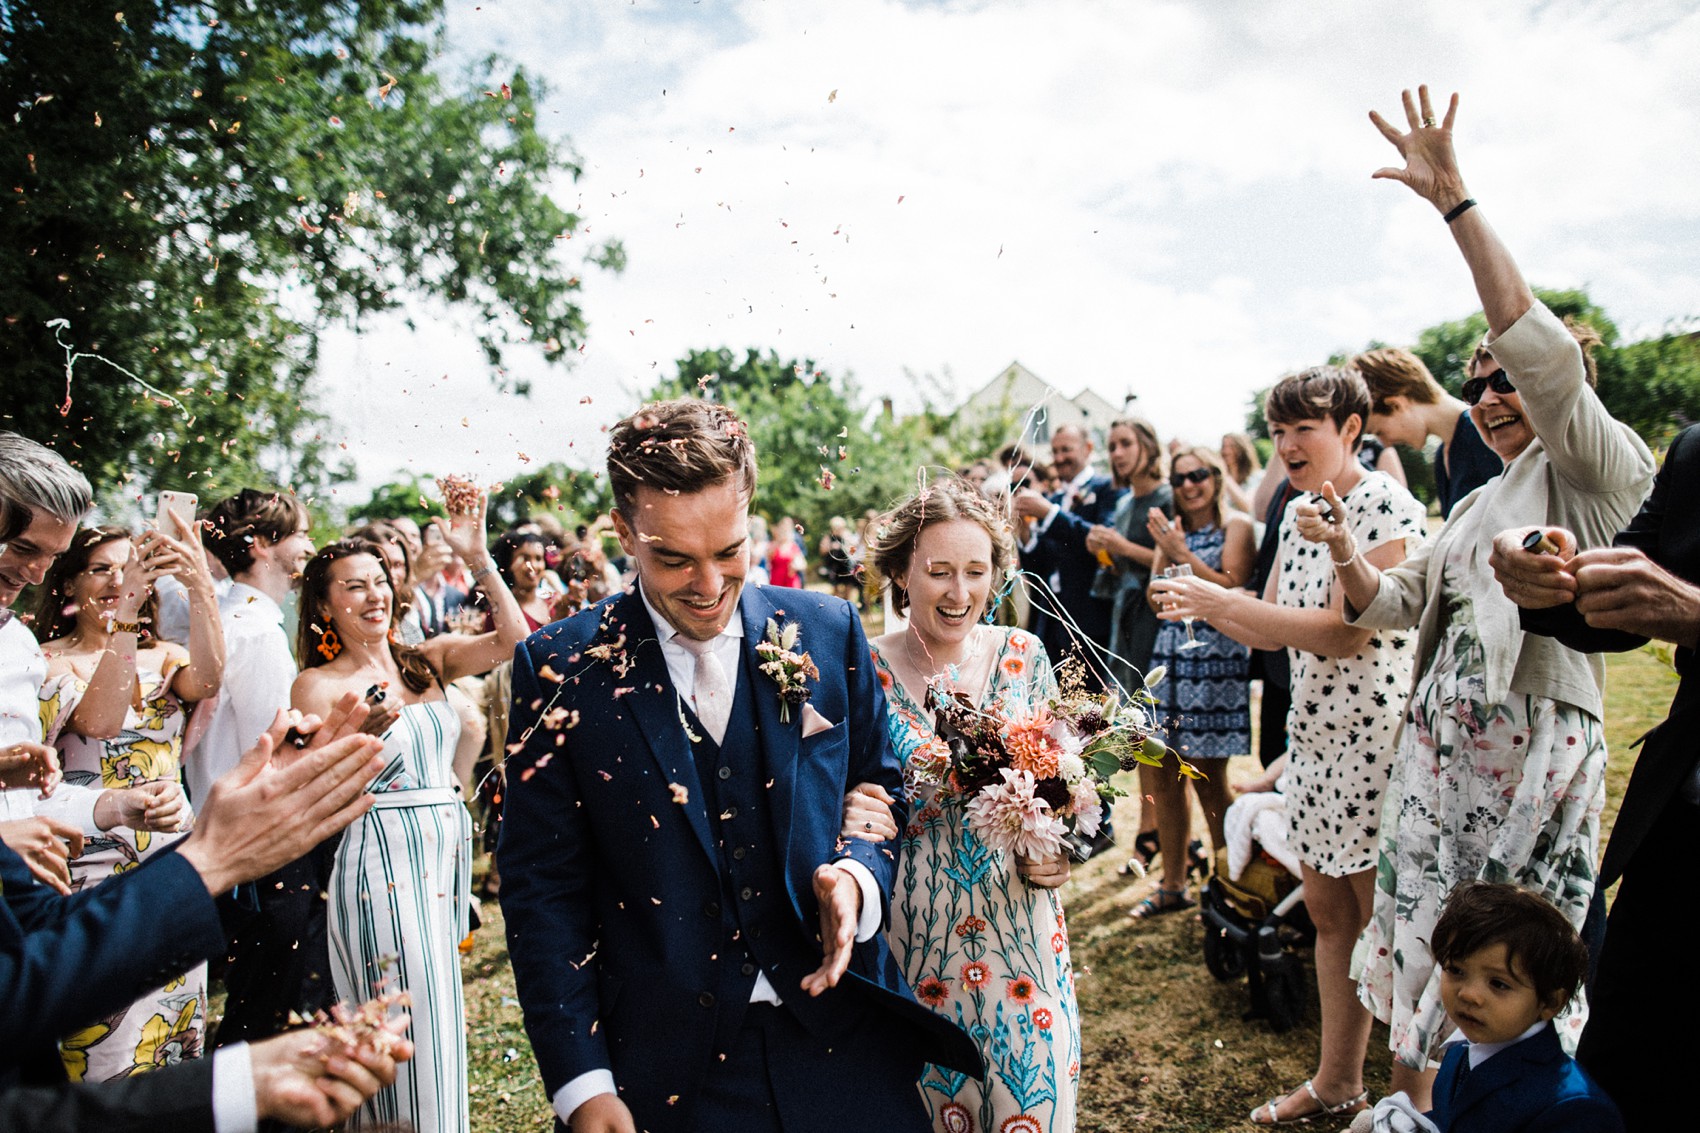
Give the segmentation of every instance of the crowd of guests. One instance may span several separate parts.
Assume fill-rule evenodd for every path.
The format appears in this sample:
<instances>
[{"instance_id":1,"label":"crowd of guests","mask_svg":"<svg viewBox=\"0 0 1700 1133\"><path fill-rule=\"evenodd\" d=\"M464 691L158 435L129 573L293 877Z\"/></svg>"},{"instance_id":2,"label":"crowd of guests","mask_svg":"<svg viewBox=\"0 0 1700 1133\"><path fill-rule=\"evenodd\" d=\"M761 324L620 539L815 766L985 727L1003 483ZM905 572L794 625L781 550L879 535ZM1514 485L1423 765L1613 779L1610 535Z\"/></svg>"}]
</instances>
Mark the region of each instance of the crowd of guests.
<instances>
[{"instance_id":1,"label":"crowd of guests","mask_svg":"<svg viewBox=\"0 0 1700 1133\"><path fill-rule=\"evenodd\" d=\"M491 538L485 492L450 492L447 518L373 517L319 548L302 504L286 492L244 489L191 516L166 504L145 531L85 523L94 493L58 453L0 432L0 990L15 1037L0 1060L0 1123L10 1129L150 1128L176 1114L229 1133L264 1121L457 1131L469 1128L460 952L475 924L474 814L493 856L481 896L503 899L522 1006L552 1107L575 1128L796 1128L1074 1129L1083 1049L1062 892L1075 862L1114 844L1108 827L1052 855L993 854L918 767L943 744L927 696L941 689L985 710L1034 711L1056 690L1056 665L1079 656L1088 686L1126 696L1148 685L1164 758L1139 768L1140 814L1123 873L1156 874L1136 921L1194 908L1193 878L1225 866L1229 758L1251 754L1256 680L1262 775L1240 791L1281 793L1315 935L1321 1038L1314 1076L1249 1113L1254 1125L1340 1117L1371 1129L1651 1128L1664 1114L1695 981L1649 962L1664 875L1691 860L1699 799L1686 675L1700 632L1690 502L1700 434L1680 435L1655 483L1653 454L1594 394L1590 329L1560 322L1537 300L1465 187L1451 147L1456 101L1437 122L1425 91L1406 97L1407 130L1374 118L1404 164L1384 170L1440 212L1475 283L1489 327L1456 399L1408 351L1384 348L1284 377L1268 394L1269 463L1243 434L1190 446L1136 417L1051 432L1047 464L1017 443L853 524L836 516L811 550L794 520L753 515L757 459L744 424L723 407L688 400L647 407L610 432L614 511L569 532L546 513ZM1653 637L1677 641L1685 679L1670 720L1647 742L1603 867L1598 856L1606 758L1601 654ZM1433 522L1406 486L1396 450L1432 441L1439 514ZM1389 1024L1394 1094L1371 1108L1363 1080L1373 1019ZM801 701L754 702L770 664L793 664L817 683ZM867 1089L850 1113L822 1099L821 1080L848 1075ZM870 642L846 608L884 596L884 632ZM375 1023L351 1030L336 1004L379 1004ZM228 994L215 1029L206 1005L213 980ZM1214 855L1190 828L1196 798ZM1624 878L1608 922L1603 890ZM409 1015L383 1015L398 990Z\"/></svg>"}]
</instances>

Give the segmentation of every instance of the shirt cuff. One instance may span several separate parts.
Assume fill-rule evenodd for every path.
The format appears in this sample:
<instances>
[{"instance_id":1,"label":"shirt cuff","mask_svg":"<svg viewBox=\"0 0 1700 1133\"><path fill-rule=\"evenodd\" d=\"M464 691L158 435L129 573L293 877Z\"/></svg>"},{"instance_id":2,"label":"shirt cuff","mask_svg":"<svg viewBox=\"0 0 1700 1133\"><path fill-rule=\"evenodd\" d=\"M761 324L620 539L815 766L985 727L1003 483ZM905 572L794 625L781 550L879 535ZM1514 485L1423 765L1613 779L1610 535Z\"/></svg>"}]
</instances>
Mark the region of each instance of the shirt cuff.
<instances>
[{"instance_id":1,"label":"shirt cuff","mask_svg":"<svg viewBox=\"0 0 1700 1133\"><path fill-rule=\"evenodd\" d=\"M87 837L94 837L103 833L95 824L95 808L103 790L80 785L61 782L49 798L35 800L34 813L41 816L57 818L76 827Z\"/></svg>"},{"instance_id":2,"label":"shirt cuff","mask_svg":"<svg viewBox=\"0 0 1700 1133\"><path fill-rule=\"evenodd\" d=\"M597 1069L583 1073L566 1084L554 1096L551 1104L559 1119L565 1124L569 1124L572 1113L580 1106L592 1098L604 1094L616 1094L614 1079L610 1069Z\"/></svg>"},{"instance_id":3,"label":"shirt cuff","mask_svg":"<svg viewBox=\"0 0 1700 1133\"><path fill-rule=\"evenodd\" d=\"M215 1133L257 1133L258 1115L250 1050L247 1043L237 1043L216 1049L213 1055L213 1121Z\"/></svg>"},{"instance_id":4,"label":"shirt cuff","mask_svg":"<svg viewBox=\"0 0 1700 1133\"><path fill-rule=\"evenodd\" d=\"M855 940L859 943L869 940L880 930L883 910L883 896L871 871L862 863L845 857L833 863L853 876L860 887L862 899Z\"/></svg>"},{"instance_id":5,"label":"shirt cuff","mask_svg":"<svg viewBox=\"0 0 1700 1133\"><path fill-rule=\"evenodd\" d=\"M0 791L0 821L12 821L26 819L34 816L39 792L31 788L19 788Z\"/></svg>"}]
</instances>

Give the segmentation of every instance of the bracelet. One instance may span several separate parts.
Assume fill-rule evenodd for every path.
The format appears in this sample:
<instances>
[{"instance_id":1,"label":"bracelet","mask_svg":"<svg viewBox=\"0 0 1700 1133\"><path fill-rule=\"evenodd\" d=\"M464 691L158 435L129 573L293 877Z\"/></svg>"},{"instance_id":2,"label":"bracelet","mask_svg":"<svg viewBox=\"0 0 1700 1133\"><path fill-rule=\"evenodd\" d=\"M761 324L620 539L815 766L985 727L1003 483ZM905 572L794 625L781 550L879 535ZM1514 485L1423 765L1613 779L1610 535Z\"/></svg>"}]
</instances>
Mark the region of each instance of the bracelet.
<instances>
[{"instance_id":1,"label":"bracelet","mask_svg":"<svg viewBox=\"0 0 1700 1133\"><path fill-rule=\"evenodd\" d=\"M1474 198L1467 198L1443 215L1443 221L1449 225L1478 204Z\"/></svg>"},{"instance_id":2,"label":"bracelet","mask_svg":"<svg viewBox=\"0 0 1700 1133\"><path fill-rule=\"evenodd\" d=\"M110 624L109 633L126 633L140 635L142 628L141 622L133 621L127 622L114 619Z\"/></svg>"},{"instance_id":3,"label":"bracelet","mask_svg":"<svg viewBox=\"0 0 1700 1133\"><path fill-rule=\"evenodd\" d=\"M1337 569L1349 566L1360 557L1359 548L1356 540L1354 536L1352 544L1352 554L1344 561L1334 559L1331 553L1329 556L1330 560Z\"/></svg>"},{"instance_id":4,"label":"bracelet","mask_svg":"<svg viewBox=\"0 0 1700 1133\"><path fill-rule=\"evenodd\" d=\"M487 578L497 573L496 567L491 563L471 573L470 578L474 585L480 584Z\"/></svg>"}]
</instances>

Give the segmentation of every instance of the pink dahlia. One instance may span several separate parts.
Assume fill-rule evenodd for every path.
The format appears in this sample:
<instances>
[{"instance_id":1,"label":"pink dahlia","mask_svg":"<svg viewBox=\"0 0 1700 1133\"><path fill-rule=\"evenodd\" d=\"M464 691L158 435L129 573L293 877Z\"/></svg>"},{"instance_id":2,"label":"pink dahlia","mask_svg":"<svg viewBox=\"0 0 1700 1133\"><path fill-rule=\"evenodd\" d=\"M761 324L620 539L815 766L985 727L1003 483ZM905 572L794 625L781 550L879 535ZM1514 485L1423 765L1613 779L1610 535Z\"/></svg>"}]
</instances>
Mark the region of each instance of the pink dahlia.
<instances>
[{"instance_id":1,"label":"pink dahlia","mask_svg":"<svg viewBox=\"0 0 1700 1133\"><path fill-rule=\"evenodd\" d=\"M1034 858L1052 857L1060 850L1066 830L1061 820L1053 814L1050 805L1034 794L1036 782L1032 772L1007 769L999 770L1003 782L990 784L979 791L967 805L966 814L969 828L991 848Z\"/></svg>"},{"instance_id":2,"label":"pink dahlia","mask_svg":"<svg viewBox=\"0 0 1700 1133\"><path fill-rule=\"evenodd\" d=\"M1100 828L1103 808L1096 786L1091 780L1083 778L1070 787L1070 807L1075 818L1075 830L1081 835L1088 838L1095 837Z\"/></svg>"}]
</instances>

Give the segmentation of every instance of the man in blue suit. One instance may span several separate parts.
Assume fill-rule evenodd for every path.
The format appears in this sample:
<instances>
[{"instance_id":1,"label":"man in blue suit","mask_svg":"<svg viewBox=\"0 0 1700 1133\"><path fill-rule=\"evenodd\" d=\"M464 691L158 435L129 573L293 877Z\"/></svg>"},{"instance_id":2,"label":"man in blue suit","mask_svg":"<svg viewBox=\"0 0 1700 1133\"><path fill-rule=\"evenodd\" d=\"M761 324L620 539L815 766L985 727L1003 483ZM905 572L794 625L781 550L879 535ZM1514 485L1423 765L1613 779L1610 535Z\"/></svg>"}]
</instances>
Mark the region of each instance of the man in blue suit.
<instances>
[{"instance_id":1,"label":"man in blue suit","mask_svg":"<svg viewBox=\"0 0 1700 1133\"><path fill-rule=\"evenodd\" d=\"M1040 637L1050 657L1057 660L1078 649L1086 654L1094 679L1104 682L1103 662L1077 642L1073 630L1052 609L1057 603L1079 629L1079 634L1102 649L1108 649L1113 602L1092 595L1092 585L1100 566L1097 556L1086 547L1086 537L1094 526L1108 525L1121 492L1109 476L1094 471L1089 462L1094 446L1083 427L1066 424L1055 430L1050 441L1054 471L1064 486L1048 497L1029 489L1016 494L1014 509L1030 523L1028 538L1021 548L1023 568L1047 583L1055 597L1035 596L1032 631Z\"/></svg>"},{"instance_id":2,"label":"man in blue suit","mask_svg":"<svg viewBox=\"0 0 1700 1133\"><path fill-rule=\"evenodd\" d=\"M839 841L843 795L860 780L884 785L902 829L901 774L886 732L885 707L856 613L846 602L802 591L746 586L748 513L756 482L755 454L742 422L725 407L690 399L647 406L612 430L608 462L616 531L637 572L637 587L533 635L515 655L508 793L499 855L510 951L529 1036L555 1113L574 1130L745 1130L928 1129L915 1083L926 1060L981 1074L979 1053L963 1032L914 1002L879 931L896 866L896 842ZM788 658L760 648L774 630L788 639Z\"/></svg>"}]
</instances>

